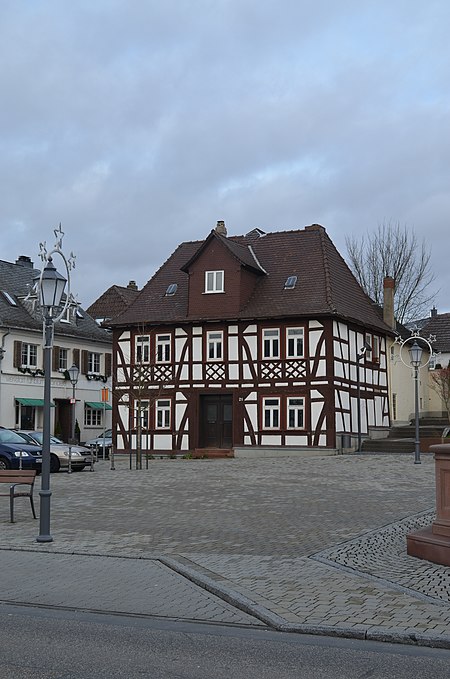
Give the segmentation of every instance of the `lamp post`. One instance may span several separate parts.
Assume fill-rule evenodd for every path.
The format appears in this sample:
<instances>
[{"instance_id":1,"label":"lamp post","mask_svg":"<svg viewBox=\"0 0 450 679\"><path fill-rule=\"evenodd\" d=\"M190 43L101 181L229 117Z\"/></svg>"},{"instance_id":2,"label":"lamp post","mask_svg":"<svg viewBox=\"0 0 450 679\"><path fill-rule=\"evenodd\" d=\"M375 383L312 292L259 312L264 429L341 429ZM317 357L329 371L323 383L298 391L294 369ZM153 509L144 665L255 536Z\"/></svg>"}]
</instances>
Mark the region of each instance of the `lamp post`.
<instances>
[{"instance_id":1,"label":"lamp post","mask_svg":"<svg viewBox=\"0 0 450 679\"><path fill-rule=\"evenodd\" d=\"M395 344L400 345L399 357L403 364L409 368L414 368L414 383L415 387L414 392L415 431L415 439L414 464L421 464L420 453L419 416L419 369L425 367L430 361L431 357L436 356L431 345L436 339L435 335L430 335L428 339L421 336L419 330L415 329L409 338L403 339L398 335L395 340ZM402 351L406 344L413 342L408 350L409 356L408 364L403 358ZM428 357L423 361L423 346L429 352Z\"/></svg>"},{"instance_id":2,"label":"lamp post","mask_svg":"<svg viewBox=\"0 0 450 679\"><path fill-rule=\"evenodd\" d=\"M37 542L51 542L53 539L50 533L50 501L51 497L50 482L50 419L51 397L51 379L54 315L60 304L67 280L57 272L50 256L37 282L39 301L42 310L44 326L44 391L42 465L40 499L40 530Z\"/></svg>"},{"instance_id":3,"label":"lamp post","mask_svg":"<svg viewBox=\"0 0 450 679\"><path fill-rule=\"evenodd\" d=\"M76 418L75 416L76 404L75 391L78 380L80 370L74 363L67 372L72 386L71 414L71 432L69 444L69 473L73 472L72 471L72 447L75 443L75 422Z\"/></svg>"},{"instance_id":4,"label":"lamp post","mask_svg":"<svg viewBox=\"0 0 450 679\"><path fill-rule=\"evenodd\" d=\"M72 252L68 260L61 251L63 233L60 224L58 229L54 230L56 241L54 248L48 253L45 242L40 244L40 256L45 265L40 274L34 280L33 291L29 292L27 298L38 303L42 313L43 325L44 381L43 434L41 483L40 498L40 523L39 534L36 538L37 542L49 542L53 541L50 531L50 504L51 499L50 478L51 390L52 353L53 343L54 324L62 317L69 305L73 303L72 297L70 293L70 270L74 265L74 256ZM54 266L52 256L56 253L62 257L67 273L67 279L58 272ZM62 299L67 282L68 288L63 305Z\"/></svg>"},{"instance_id":5,"label":"lamp post","mask_svg":"<svg viewBox=\"0 0 450 679\"><path fill-rule=\"evenodd\" d=\"M356 356L357 360L357 417L358 437L358 441L357 452L361 452L362 443L361 420L361 408L360 385L360 362L364 357L367 351L371 351L371 347L366 341L360 351Z\"/></svg>"},{"instance_id":6,"label":"lamp post","mask_svg":"<svg viewBox=\"0 0 450 679\"><path fill-rule=\"evenodd\" d=\"M419 367L420 369L423 350L416 340L415 340L409 351L411 365L414 369L415 391L415 453L414 464L421 464L420 453L419 421Z\"/></svg>"}]
</instances>

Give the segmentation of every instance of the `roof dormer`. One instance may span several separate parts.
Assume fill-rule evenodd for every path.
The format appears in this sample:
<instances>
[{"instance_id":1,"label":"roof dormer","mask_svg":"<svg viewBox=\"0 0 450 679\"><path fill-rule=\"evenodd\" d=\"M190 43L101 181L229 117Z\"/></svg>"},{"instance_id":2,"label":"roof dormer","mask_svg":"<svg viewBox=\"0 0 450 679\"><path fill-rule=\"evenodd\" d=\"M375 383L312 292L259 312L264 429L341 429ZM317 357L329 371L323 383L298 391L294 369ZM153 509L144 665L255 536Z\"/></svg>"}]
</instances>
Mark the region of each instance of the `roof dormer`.
<instances>
[{"instance_id":1,"label":"roof dormer","mask_svg":"<svg viewBox=\"0 0 450 679\"><path fill-rule=\"evenodd\" d=\"M259 277L266 274L255 256L251 246L238 243L226 237L225 222L219 221L216 227L199 247L194 254L180 269L189 275L188 316L207 318L229 317L237 314L250 296ZM218 295L221 299L218 304Z\"/></svg>"}]
</instances>

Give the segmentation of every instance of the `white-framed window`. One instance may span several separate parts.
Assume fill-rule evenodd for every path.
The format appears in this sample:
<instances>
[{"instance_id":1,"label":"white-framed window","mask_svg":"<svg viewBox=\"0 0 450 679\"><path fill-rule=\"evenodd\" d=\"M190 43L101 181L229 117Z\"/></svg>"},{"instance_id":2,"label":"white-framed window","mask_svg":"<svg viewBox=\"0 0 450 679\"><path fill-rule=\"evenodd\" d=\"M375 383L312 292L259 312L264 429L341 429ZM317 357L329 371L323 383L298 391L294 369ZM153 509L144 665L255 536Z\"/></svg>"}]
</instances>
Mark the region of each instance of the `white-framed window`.
<instances>
[{"instance_id":1,"label":"white-framed window","mask_svg":"<svg viewBox=\"0 0 450 679\"><path fill-rule=\"evenodd\" d=\"M96 352L88 352L88 373L96 374L100 374L100 366L101 354Z\"/></svg>"},{"instance_id":2,"label":"white-framed window","mask_svg":"<svg viewBox=\"0 0 450 679\"><path fill-rule=\"evenodd\" d=\"M278 358L280 357L280 333L279 329L275 328L271 328L269 329L263 329L263 358L269 359Z\"/></svg>"},{"instance_id":3,"label":"white-framed window","mask_svg":"<svg viewBox=\"0 0 450 679\"><path fill-rule=\"evenodd\" d=\"M60 321L64 323L70 323L72 319L72 310L70 305L69 304L60 320Z\"/></svg>"},{"instance_id":4,"label":"white-framed window","mask_svg":"<svg viewBox=\"0 0 450 679\"><path fill-rule=\"evenodd\" d=\"M170 399L160 399L156 401L156 429L169 429L170 427L171 404Z\"/></svg>"},{"instance_id":5,"label":"white-framed window","mask_svg":"<svg viewBox=\"0 0 450 679\"><path fill-rule=\"evenodd\" d=\"M224 270L219 270L215 271L205 271L205 293L219 293L224 292Z\"/></svg>"},{"instance_id":6,"label":"white-framed window","mask_svg":"<svg viewBox=\"0 0 450 679\"><path fill-rule=\"evenodd\" d=\"M58 367L59 371L64 371L68 369L68 350L69 349L60 347L59 350L58 363Z\"/></svg>"},{"instance_id":7,"label":"white-framed window","mask_svg":"<svg viewBox=\"0 0 450 679\"><path fill-rule=\"evenodd\" d=\"M367 349L364 355L364 360L367 362L378 363L380 358L380 338L377 336L370 333L365 333L365 345L371 349Z\"/></svg>"},{"instance_id":8,"label":"white-framed window","mask_svg":"<svg viewBox=\"0 0 450 679\"><path fill-rule=\"evenodd\" d=\"M136 336L135 341L135 360L136 364L149 363L150 359L150 338L147 334L143 336Z\"/></svg>"},{"instance_id":9,"label":"white-framed window","mask_svg":"<svg viewBox=\"0 0 450 679\"><path fill-rule=\"evenodd\" d=\"M378 336L374 335L372 337L373 341L372 342L372 360L375 362L379 362L380 358L380 339Z\"/></svg>"},{"instance_id":10,"label":"white-framed window","mask_svg":"<svg viewBox=\"0 0 450 679\"><path fill-rule=\"evenodd\" d=\"M286 335L286 358L300 358L304 357L304 328L287 328Z\"/></svg>"},{"instance_id":11,"label":"white-framed window","mask_svg":"<svg viewBox=\"0 0 450 679\"><path fill-rule=\"evenodd\" d=\"M21 363L22 367L35 368L37 367L37 360L38 346L34 344L22 343L21 348Z\"/></svg>"},{"instance_id":12,"label":"white-framed window","mask_svg":"<svg viewBox=\"0 0 450 679\"><path fill-rule=\"evenodd\" d=\"M140 419L142 429L149 429L149 402L143 400L141 401L135 401L135 408L134 412L135 424L136 428Z\"/></svg>"},{"instance_id":13,"label":"white-framed window","mask_svg":"<svg viewBox=\"0 0 450 679\"><path fill-rule=\"evenodd\" d=\"M166 334L162 335L156 335L156 363L169 363L171 359L171 338L170 334Z\"/></svg>"},{"instance_id":14,"label":"white-framed window","mask_svg":"<svg viewBox=\"0 0 450 679\"><path fill-rule=\"evenodd\" d=\"M304 429L304 413L305 399L302 397L287 397L287 429Z\"/></svg>"},{"instance_id":15,"label":"white-framed window","mask_svg":"<svg viewBox=\"0 0 450 679\"><path fill-rule=\"evenodd\" d=\"M264 397L263 400L263 429L280 429L280 399L277 397Z\"/></svg>"},{"instance_id":16,"label":"white-framed window","mask_svg":"<svg viewBox=\"0 0 450 679\"><path fill-rule=\"evenodd\" d=\"M223 331L211 331L207 333L207 361L218 361L223 359Z\"/></svg>"},{"instance_id":17,"label":"white-framed window","mask_svg":"<svg viewBox=\"0 0 450 679\"><path fill-rule=\"evenodd\" d=\"M85 426L101 426L102 422L102 410L93 408L85 407L84 416L84 422Z\"/></svg>"}]
</instances>

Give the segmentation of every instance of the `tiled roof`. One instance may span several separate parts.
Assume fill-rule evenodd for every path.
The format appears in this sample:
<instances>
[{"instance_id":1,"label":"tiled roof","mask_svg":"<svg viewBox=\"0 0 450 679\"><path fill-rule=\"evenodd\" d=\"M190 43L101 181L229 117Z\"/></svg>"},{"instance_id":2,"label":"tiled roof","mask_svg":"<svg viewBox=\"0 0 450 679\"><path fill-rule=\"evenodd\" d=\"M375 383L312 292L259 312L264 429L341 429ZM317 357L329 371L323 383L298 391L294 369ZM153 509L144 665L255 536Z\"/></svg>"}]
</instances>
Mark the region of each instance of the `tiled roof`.
<instances>
[{"instance_id":1,"label":"tiled roof","mask_svg":"<svg viewBox=\"0 0 450 679\"><path fill-rule=\"evenodd\" d=\"M250 253L255 265L266 274L258 277L253 294L239 314L240 319L325 316L334 316L385 332L391 332L378 314L372 302L359 285L345 262L322 227L317 224L301 230L267 233L259 238L240 236L220 238L227 242L228 248L243 261L243 252L250 252L247 246L251 245L256 261ZM187 316L188 304L188 276L185 272L186 264L195 259L198 252L204 248L205 241L182 243L156 273L141 291L139 298L110 324L122 326L150 323L167 323L195 321ZM170 283L178 283L177 293L172 297L165 297L165 291ZM288 276L297 276L296 286L289 290L283 289ZM223 309L218 306L217 313L211 320L226 320Z\"/></svg>"},{"instance_id":2,"label":"tiled roof","mask_svg":"<svg viewBox=\"0 0 450 679\"><path fill-rule=\"evenodd\" d=\"M431 335L436 337L436 341L432 345L434 351L439 352L446 353L450 352L450 313L446 313L442 314L438 314L428 319L424 326L421 329L421 335L425 337Z\"/></svg>"},{"instance_id":3,"label":"tiled roof","mask_svg":"<svg viewBox=\"0 0 450 679\"><path fill-rule=\"evenodd\" d=\"M33 285L33 280L41 271L32 267L0 260L0 328L10 328L42 331L42 318L39 311L33 313L31 304L24 303L23 299ZM68 336L95 341L111 342L111 335L104 329L100 328L93 318L85 310L79 309L81 318L77 317L76 324L58 322L55 326L55 335ZM16 301L16 305L12 305L2 291L6 292Z\"/></svg>"},{"instance_id":4,"label":"tiled roof","mask_svg":"<svg viewBox=\"0 0 450 679\"><path fill-rule=\"evenodd\" d=\"M212 239L217 238L241 264L259 274L265 273L256 259L250 243L248 242L240 243L236 240L233 240L222 235L213 230L207 238L200 246L189 260L181 267L183 271L187 272L190 266L197 258L201 252L205 250Z\"/></svg>"},{"instance_id":5,"label":"tiled roof","mask_svg":"<svg viewBox=\"0 0 450 679\"><path fill-rule=\"evenodd\" d=\"M136 298L139 293L138 289L114 285L107 290L92 304L88 307L87 311L94 319L109 319L113 318L124 311Z\"/></svg>"}]
</instances>

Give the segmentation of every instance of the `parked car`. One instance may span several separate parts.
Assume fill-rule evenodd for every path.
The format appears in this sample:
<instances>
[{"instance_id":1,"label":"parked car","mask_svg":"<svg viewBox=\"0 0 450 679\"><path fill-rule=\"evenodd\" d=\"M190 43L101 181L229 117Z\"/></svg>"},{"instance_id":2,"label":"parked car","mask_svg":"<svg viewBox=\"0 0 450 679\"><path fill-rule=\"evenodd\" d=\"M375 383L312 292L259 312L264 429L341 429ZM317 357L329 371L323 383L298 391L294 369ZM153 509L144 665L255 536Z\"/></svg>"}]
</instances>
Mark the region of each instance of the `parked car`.
<instances>
[{"instance_id":1,"label":"parked car","mask_svg":"<svg viewBox=\"0 0 450 679\"><path fill-rule=\"evenodd\" d=\"M13 469L34 469L40 472L42 468L42 449L39 445L27 443L19 434L12 430L0 428L0 470Z\"/></svg>"},{"instance_id":2,"label":"parked car","mask_svg":"<svg viewBox=\"0 0 450 679\"><path fill-rule=\"evenodd\" d=\"M58 472L60 469L69 469L69 444L65 443L56 437L50 435L50 472ZM82 446L71 445L71 467L73 471L82 471L86 466L91 464L91 450ZM43 431L34 431L20 430L17 433L30 443L34 441L34 443L42 448L43 436Z\"/></svg>"},{"instance_id":3,"label":"parked car","mask_svg":"<svg viewBox=\"0 0 450 679\"><path fill-rule=\"evenodd\" d=\"M95 451L98 456L103 457L103 448L105 453L105 457L109 457L112 445L112 429L107 429L103 434L95 438L86 441L84 445L90 449Z\"/></svg>"}]
</instances>

